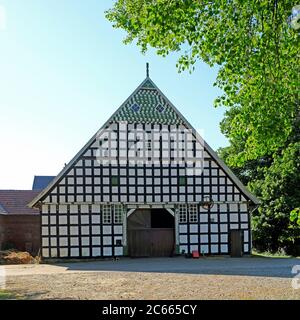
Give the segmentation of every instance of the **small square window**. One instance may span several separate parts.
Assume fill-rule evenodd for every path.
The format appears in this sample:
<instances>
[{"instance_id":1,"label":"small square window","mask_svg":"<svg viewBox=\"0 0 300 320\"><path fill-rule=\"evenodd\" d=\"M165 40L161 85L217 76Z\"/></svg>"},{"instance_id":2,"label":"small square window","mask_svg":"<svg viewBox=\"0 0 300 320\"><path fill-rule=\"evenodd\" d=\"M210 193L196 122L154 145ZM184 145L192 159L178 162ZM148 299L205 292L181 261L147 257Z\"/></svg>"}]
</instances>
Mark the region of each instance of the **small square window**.
<instances>
[{"instance_id":1,"label":"small square window","mask_svg":"<svg viewBox=\"0 0 300 320\"><path fill-rule=\"evenodd\" d=\"M198 212L197 205L195 204L190 204L189 206L188 204L189 218L189 222L192 223L198 222Z\"/></svg>"},{"instance_id":2,"label":"small square window","mask_svg":"<svg viewBox=\"0 0 300 320\"><path fill-rule=\"evenodd\" d=\"M117 224L121 224L123 221L123 206L121 205L114 205L114 223Z\"/></svg>"},{"instance_id":3,"label":"small square window","mask_svg":"<svg viewBox=\"0 0 300 320\"><path fill-rule=\"evenodd\" d=\"M119 184L119 177L115 176L112 176L111 179L111 185L114 186L118 186Z\"/></svg>"},{"instance_id":4,"label":"small square window","mask_svg":"<svg viewBox=\"0 0 300 320\"><path fill-rule=\"evenodd\" d=\"M179 186L185 186L187 182L187 181L186 177L182 176L180 176L179 179Z\"/></svg>"},{"instance_id":5,"label":"small square window","mask_svg":"<svg viewBox=\"0 0 300 320\"><path fill-rule=\"evenodd\" d=\"M156 106L156 110L160 113L163 113L165 109L161 104L159 104Z\"/></svg>"},{"instance_id":6,"label":"small square window","mask_svg":"<svg viewBox=\"0 0 300 320\"><path fill-rule=\"evenodd\" d=\"M110 205L103 205L102 208L102 212L103 224L111 224L112 220L111 207Z\"/></svg>"},{"instance_id":7,"label":"small square window","mask_svg":"<svg viewBox=\"0 0 300 320\"><path fill-rule=\"evenodd\" d=\"M135 112L139 112L139 111L141 107L136 103L135 102L132 106L131 104L131 109Z\"/></svg>"}]
</instances>

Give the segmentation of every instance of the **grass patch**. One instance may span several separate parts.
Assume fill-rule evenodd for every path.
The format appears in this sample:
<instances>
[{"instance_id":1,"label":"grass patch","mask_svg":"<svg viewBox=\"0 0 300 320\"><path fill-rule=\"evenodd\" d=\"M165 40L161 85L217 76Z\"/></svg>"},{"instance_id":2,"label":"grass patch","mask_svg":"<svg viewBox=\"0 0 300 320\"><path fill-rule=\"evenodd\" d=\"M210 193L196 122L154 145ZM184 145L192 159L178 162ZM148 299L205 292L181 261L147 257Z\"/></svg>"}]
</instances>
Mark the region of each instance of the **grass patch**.
<instances>
[{"instance_id":1,"label":"grass patch","mask_svg":"<svg viewBox=\"0 0 300 320\"><path fill-rule=\"evenodd\" d=\"M16 299L18 299L18 295L16 295L12 293L5 290L0 289L0 300Z\"/></svg>"},{"instance_id":2,"label":"grass patch","mask_svg":"<svg viewBox=\"0 0 300 320\"><path fill-rule=\"evenodd\" d=\"M256 257L273 258L279 258L283 259L288 258L298 258L293 256L282 253L284 252L279 252L273 253L266 251L268 252L257 252L256 250L252 250L252 257Z\"/></svg>"}]
</instances>

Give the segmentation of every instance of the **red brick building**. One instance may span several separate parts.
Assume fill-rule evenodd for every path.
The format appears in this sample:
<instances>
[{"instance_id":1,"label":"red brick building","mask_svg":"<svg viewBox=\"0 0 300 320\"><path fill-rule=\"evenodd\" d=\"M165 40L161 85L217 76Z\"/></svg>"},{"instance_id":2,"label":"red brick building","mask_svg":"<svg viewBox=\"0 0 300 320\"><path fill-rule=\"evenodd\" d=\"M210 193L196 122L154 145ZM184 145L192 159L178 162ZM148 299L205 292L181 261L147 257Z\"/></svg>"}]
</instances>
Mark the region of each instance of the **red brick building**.
<instances>
[{"instance_id":1,"label":"red brick building","mask_svg":"<svg viewBox=\"0 0 300 320\"><path fill-rule=\"evenodd\" d=\"M14 248L23 251L27 251L34 255L38 254L40 246L40 219L39 210L30 208L27 205L40 191L24 190L0 190L0 250L10 248Z\"/></svg>"}]
</instances>

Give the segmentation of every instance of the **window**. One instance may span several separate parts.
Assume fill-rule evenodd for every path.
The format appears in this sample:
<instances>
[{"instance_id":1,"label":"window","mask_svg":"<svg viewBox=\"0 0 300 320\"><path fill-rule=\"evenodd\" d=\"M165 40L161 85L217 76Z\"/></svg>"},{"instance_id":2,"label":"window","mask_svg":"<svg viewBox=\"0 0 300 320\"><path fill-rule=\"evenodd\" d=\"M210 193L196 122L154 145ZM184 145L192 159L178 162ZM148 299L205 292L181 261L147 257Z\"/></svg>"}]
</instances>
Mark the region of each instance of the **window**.
<instances>
[{"instance_id":1,"label":"window","mask_svg":"<svg viewBox=\"0 0 300 320\"><path fill-rule=\"evenodd\" d=\"M189 206L188 204L189 214L189 222L192 223L198 222L198 214L197 205L195 204L190 204Z\"/></svg>"},{"instance_id":2,"label":"window","mask_svg":"<svg viewBox=\"0 0 300 320\"><path fill-rule=\"evenodd\" d=\"M139 111L141 107L136 103L135 102L132 106L131 104L131 109L135 112L139 112Z\"/></svg>"},{"instance_id":3,"label":"window","mask_svg":"<svg viewBox=\"0 0 300 320\"><path fill-rule=\"evenodd\" d=\"M160 113L163 113L165 109L161 104L159 104L156 106L156 110Z\"/></svg>"},{"instance_id":4,"label":"window","mask_svg":"<svg viewBox=\"0 0 300 320\"><path fill-rule=\"evenodd\" d=\"M119 184L119 177L117 176L112 176L111 179L111 185L114 186L118 186Z\"/></svg>"},{"instance_id":5,"label":"window","mask_svg":"<svg viewBox=\"0 0 300 320\"><path fill-rule=\"evenodd\" d=\"M111 213L111 206L109 205L103 205L102 207L103 223L104 224L111 224L112 220Z\"/></svg>"},{"instance_id":6,"label":"window","mask_svg":"<svg viewBox=\"0 0 300 320\"><path fill-rule=\"evenodd\" d=\"M181 176L179 178L179 186L185 186L187 181L186 178L187 177Z\"/></svg>"},{"instance_id":7,"label":"window","mask_svg":"<svg viewBox=\"0 0 300 320\"><path fill-rule=\"evenodd\" d=\"M114 223L117 224L122 224L123 220L123 206L121 205L114 205Z\"/></svg>"},{"instance_id":8,"label":"window","mask_svg":"<svg viewBox=\"0 0 300 320\"><path fill-rule=\"evenodd\" d=\"M183 223L187 222L187 208L185 204L181 204L180 206L179 204L179 223Z\"/></svg>"}]
</instances>

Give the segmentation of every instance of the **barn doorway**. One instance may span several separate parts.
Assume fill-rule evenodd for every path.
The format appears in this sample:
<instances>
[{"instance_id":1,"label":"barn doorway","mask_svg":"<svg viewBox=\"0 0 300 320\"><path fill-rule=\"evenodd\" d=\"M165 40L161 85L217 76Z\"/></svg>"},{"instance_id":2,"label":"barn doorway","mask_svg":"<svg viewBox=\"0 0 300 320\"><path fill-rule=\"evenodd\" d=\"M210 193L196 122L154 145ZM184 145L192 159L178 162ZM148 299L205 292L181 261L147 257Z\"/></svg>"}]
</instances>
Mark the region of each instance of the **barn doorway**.
<instances>
[{"instance_id":1,"label":"barn doorway","mask_svg":"<svg viewBox=\"0 0 300 320\"><path fill-rule=\"evenodd\" d=\"M166 209L136 209L128 218L127 226L128 230L128 254L132 257L168 257L173 255L175 248L175 223L173 215L169 213Z\"/></svg>"}]
</instances>

